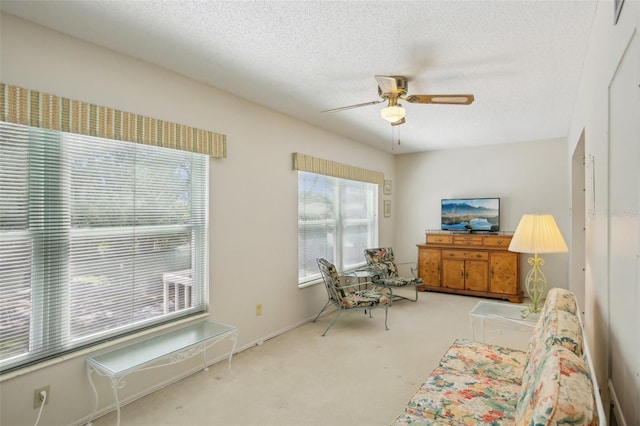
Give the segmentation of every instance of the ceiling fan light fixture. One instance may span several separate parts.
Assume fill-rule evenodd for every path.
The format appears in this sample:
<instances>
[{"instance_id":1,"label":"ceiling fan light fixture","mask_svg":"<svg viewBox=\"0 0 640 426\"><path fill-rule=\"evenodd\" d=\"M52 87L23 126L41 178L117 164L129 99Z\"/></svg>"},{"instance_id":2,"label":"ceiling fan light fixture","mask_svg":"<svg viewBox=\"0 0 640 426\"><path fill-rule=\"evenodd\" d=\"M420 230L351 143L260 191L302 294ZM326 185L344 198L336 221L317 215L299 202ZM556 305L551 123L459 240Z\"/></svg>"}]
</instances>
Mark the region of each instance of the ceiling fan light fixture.
<instances>
[{"instance_id":1,"label":"ceiling fan light fixture","mask_svg":"<svg viewBox=\"0 0 640 426\"><path fill-rule=\"evenodd\" d=\"M386 107L381 110L381 117L390 123L394 123L397 122L405 117L406 111L400 104Z\"/></svg>"}]
</instances>

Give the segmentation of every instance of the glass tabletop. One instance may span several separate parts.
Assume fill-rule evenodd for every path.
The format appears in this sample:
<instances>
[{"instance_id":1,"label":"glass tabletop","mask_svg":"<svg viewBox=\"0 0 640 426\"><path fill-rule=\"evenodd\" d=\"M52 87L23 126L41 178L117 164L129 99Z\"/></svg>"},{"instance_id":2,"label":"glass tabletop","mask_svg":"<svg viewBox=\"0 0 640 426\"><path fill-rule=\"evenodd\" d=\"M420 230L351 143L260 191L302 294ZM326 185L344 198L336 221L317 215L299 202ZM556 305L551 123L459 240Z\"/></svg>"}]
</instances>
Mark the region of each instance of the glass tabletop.
<instances>
[{"instance_id":1,"label":"glass tabletop","mask_svg":"<svg viewBox=\"0 0 640 426\"><path fill-rule=\"evenodd\" d=\"M539 314L529 314L525 316L523 315L528 311L527 306L512 304L495 302L479 301L469 313L473 316L495 317L517 321L521 321L534 324L539 319Z\"/></svg>"},{"instance_id":2,"label":"glass tabletop","mask_svg":"<svg viewBox=\"0 0 640 426\"><path fill-rule=\"evenodd\" d=\"M360 278L365 278L380 277L382 274L382 272L372 269L364 268L366 269L360 269L349 271L344 272L343 275L351 277Z\"/></svg>"},{"instance_id":3,"label":"glass tabletop","mask_svg":"<svg viewBox=\"0 0 640 426\"><path fill-rule=\"evenodd\" d=\"M236 332L236 327L208 321L204 321L147 339L134 344L89 358L87 362L115 376L134 370L143 365L152 363L184 349L217 337Z\"/></svg>"}]
</instances>

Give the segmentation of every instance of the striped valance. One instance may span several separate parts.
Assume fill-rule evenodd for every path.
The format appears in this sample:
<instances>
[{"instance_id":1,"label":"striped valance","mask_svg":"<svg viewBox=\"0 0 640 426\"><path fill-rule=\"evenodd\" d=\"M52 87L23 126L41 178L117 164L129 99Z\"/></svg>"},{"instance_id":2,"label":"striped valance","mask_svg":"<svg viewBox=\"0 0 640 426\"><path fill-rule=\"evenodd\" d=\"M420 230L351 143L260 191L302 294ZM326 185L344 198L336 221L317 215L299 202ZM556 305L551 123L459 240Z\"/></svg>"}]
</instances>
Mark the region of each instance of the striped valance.
<instances>
[{"instance_id":1,"label":"striped valance","mask_svg":"<svg viewBox=\"0 0 640 426\"><path fill-rule=\"evenodd\" d=\"M69 99L32 90L0 83L0 120L8 122L59 131L118 140L205 154L213 157L226 158L226 135L151 118L136 114Z\"/></svg>"},{"instance_id":2,"label":"striped valance","mask_svg":"<svg viewBox=\"0 0 640 426\"><path fill-rule=\"evenodd\" d=\"M299 153L293 153L293 169L295 170L315 173L340 178L377 184L382 185L384 181L384 174L381 172L374 171L319 158Z\"/></svg>"}]
</instances>

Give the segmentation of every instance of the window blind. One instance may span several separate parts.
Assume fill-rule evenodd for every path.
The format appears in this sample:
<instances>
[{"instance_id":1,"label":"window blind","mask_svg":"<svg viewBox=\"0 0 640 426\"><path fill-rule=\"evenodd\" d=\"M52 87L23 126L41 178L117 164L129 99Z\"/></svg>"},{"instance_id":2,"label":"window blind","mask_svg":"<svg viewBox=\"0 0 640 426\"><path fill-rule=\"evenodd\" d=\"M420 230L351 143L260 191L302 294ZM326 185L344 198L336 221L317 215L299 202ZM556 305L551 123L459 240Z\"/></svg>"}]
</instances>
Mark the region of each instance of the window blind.
<instances>
[{"instance_id":1,"label":"window blind","mask_svg":"<svg viewBox=\"0 0 640 426\"><path fill-rule=\"evenodd\" d=\"M377 246L378 232L377 221L378 185L370 183L333 177L320 174L298 171L298 279L300 284L318 279L320 275L316 261L317 258L323 257L334 263L340 271L357 267L365 264L363 252L365 248Z\"/></svg>"},{"instance_id":2,"label":"window blind","mask_svg":"<svg viewBox=\"0 0 640 426\"><path fill-rule=\"evenodd\" d=\"M2 122L0 126L0 240L0 368L4 371L56 356L71 350L159 323L206 310L207 196L208 157L201 154L59 132ZM176 305L176 301L184 299L184 288L169 287L169 294L164 293L164 275L177 272L188 274L192 281L189 304Z\"/></svg>"}]
</instances>

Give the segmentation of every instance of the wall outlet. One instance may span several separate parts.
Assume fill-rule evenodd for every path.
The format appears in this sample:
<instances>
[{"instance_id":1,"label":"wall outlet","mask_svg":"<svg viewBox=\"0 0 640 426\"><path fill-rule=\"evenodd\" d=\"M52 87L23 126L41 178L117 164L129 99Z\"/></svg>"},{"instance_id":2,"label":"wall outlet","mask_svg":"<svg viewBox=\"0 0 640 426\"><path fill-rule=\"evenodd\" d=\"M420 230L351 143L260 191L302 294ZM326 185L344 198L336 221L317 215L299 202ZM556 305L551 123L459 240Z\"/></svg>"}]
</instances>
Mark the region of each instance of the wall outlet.
<instances>
[{"instance_id":1,"label":"wall outlet","mask_svg":"<svg viewBox=\"0 0 640 426\"><path fill-rule=\"evenodd\" d=\"M35 389L34 392L34 409L39 409L44 401L45 405L49 403L51 397L50 392L50 387L51 386L47 385ZM42 391L46 392L46 400L41 394Z\"/></svg>"},{"instance_id":2,"label":"wall outlet","mask_svg":"<svg viewBox=\"0 0 640 426\"><path fill-rule=\"evenodd\" d=\"M262 304L257 304L256 307L256 316L258 316L262 315Z\"/></svg>"}]
</instances>

